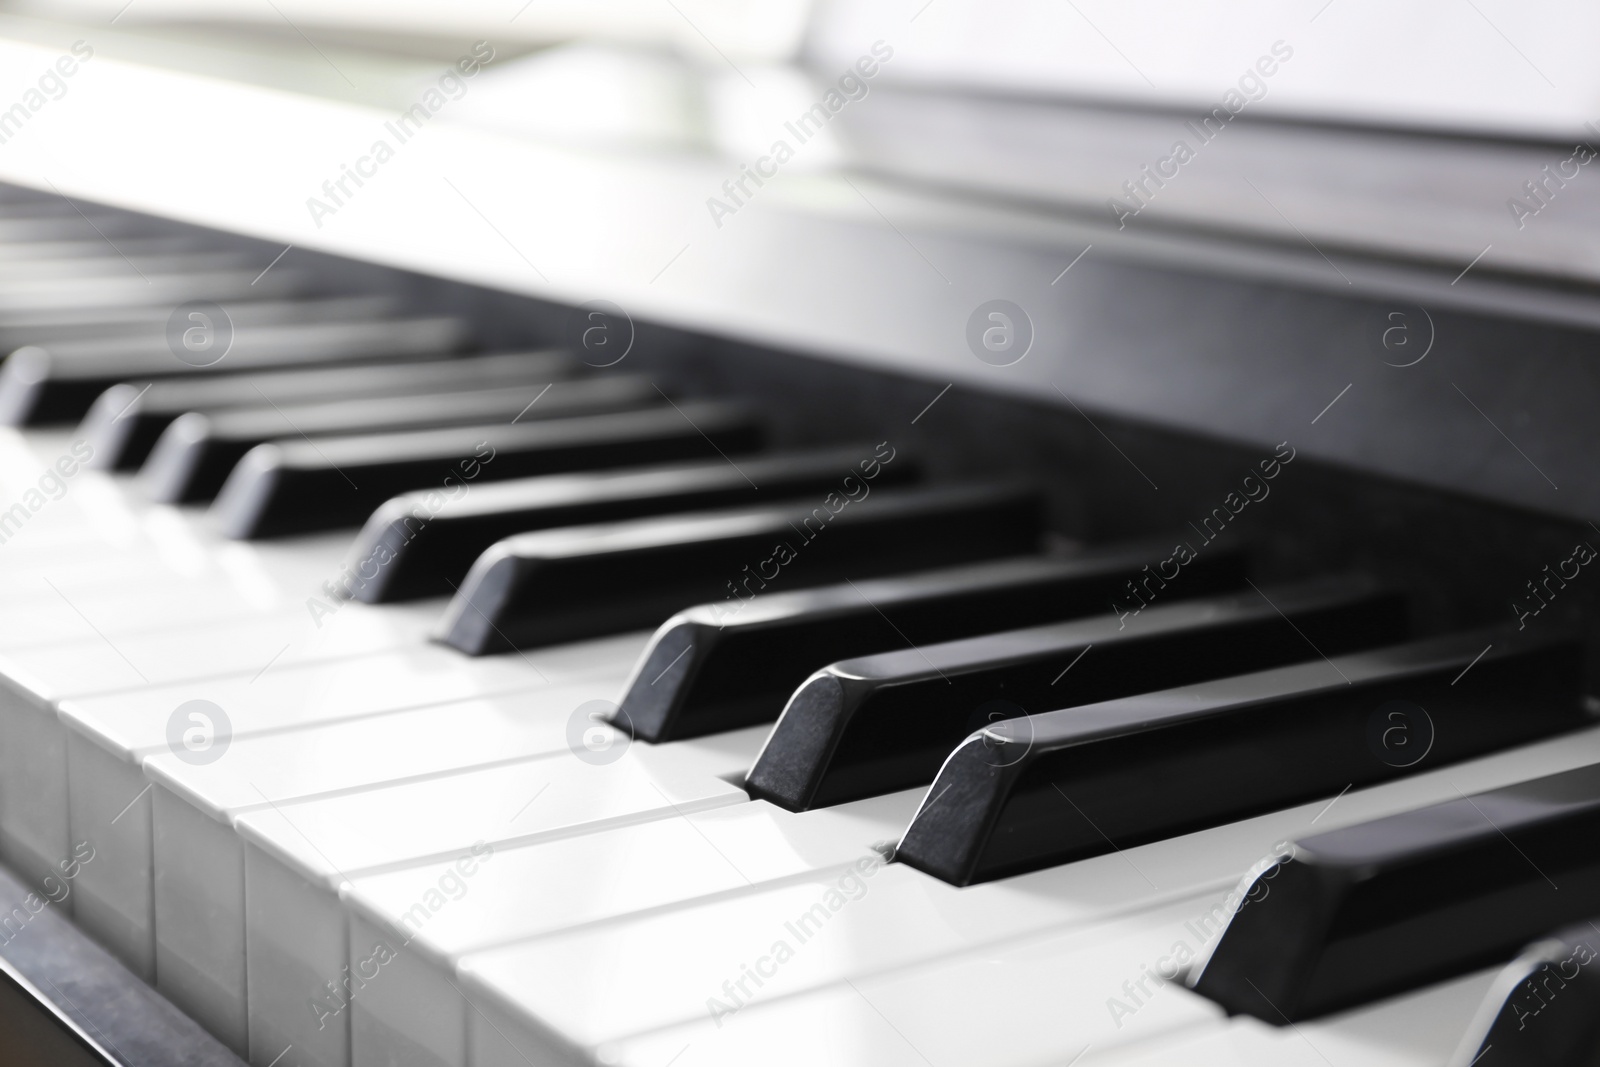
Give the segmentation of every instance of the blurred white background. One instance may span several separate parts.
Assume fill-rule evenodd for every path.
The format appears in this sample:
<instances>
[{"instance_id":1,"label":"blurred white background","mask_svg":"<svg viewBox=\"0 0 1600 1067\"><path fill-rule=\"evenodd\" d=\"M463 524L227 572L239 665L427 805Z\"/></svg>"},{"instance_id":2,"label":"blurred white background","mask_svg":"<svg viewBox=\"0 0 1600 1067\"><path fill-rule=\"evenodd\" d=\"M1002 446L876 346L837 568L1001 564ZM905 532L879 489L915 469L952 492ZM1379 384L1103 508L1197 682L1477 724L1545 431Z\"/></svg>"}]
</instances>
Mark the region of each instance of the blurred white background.
<instances>
[{"instance_id":1,"label":"blurred white background","mask_svg":"<svg viewBox=\"0 0 1600 1067\"><path fill-rule=\"evenodd\" d=\"M876 39L896 49L885 79L1017 93L1209 108L1277 41L1294 54L1254 109L1260 113L1561 138L1574 136L1600 115L1600 68L1591 57L1600 33L1600 4L1572 2L1529 6L1510 0L1242 0L1195 3L1180 0L578 0L191 0L11 0L1 11L119 28L242 38L254 47L273 39L330 50L356 48L416 57L445 56L458 44L484 38L512 57L574 42L600 42L668 54L701 69L772 89L752 70L802 59L823 70L849 63ZM516 87L513 97L591 83L613 113L644 109L648 126L668 137L693 111L663 66L641 73L637 65L576 63L558 51L525 59L536 71L520 78L509 63L495 73ZM318 88L322 76L307 74L307 88Z\"/></svg>"}]
</instances>

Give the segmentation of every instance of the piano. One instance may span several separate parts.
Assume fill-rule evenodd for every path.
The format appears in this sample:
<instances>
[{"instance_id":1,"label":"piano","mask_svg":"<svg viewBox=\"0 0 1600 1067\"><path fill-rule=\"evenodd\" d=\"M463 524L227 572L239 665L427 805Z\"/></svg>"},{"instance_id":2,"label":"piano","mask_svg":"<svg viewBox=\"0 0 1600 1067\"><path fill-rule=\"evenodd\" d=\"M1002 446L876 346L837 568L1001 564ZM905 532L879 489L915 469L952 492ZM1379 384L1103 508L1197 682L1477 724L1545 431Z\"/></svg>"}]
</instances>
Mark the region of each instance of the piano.
<instances>
[{"instance_id":1,"label":"piano","mask_svg":"<svg viewBox=\"0 0 1600 1067\"><path fill-rule=\"evenodd\" d=\"M401 43L352 42L294 3L278 24L195 25L158 9L0 17L0 195L0 805L0 1059L8 1063L358 1067L845 1065L1593 1064L1600 883L1595 561L1600 529L1595 222L1579 71L1553 67L1572 97L1556 108L1504 69L1364 112L1291 75L1352 29L1343 10L1296 12L1216 86L1186 67L1155 92L1078 28L1112 100L1057 82L1033 45L998 83L995 40L965 42L961 11L816 8L793 24L804 64L753 31L726 55L684 12L660 14L695 61L625 40L557 47L511 18L467 38L408 8ZM526 103L565 85L582 123Z\"/></svg>"}]
</instances>

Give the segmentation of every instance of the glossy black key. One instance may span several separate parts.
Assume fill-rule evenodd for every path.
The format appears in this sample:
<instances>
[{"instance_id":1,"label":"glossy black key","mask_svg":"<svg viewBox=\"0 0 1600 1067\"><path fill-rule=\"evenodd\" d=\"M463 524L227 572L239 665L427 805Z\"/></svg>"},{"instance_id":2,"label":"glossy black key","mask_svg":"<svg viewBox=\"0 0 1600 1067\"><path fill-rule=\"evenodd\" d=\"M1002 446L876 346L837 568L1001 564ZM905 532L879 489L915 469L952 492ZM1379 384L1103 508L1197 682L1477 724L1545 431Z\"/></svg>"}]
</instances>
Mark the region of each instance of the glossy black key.
<instances>
[{"instance_id":1,"label":"glossy black key","mask_svg":"<svg viewBox=\"0 0 1600 1067\"><path fill-rule=\"evenodd\" d=\"M74 280L120 273L123 277L130 273L130 265L147 274L169 274L207 270L247 268L250 260L238 252L196 250L162 254L130 252L125 246L126 260L102 244L103 256L52 256L47 248L36 258L17 260L0 255L0 289L15 282L26 280L62 279Z\"/></svg>"},{"instance_id":2,"label":"glossy black key","mask_svg":"<svg viewBox=\"0 0 1600 1067\"><path fill-rule=\"evenodd\" d=\"M1192 987L1230 1011L1280 1025L1363 1004L1511 959L1525 943L1556 926L1585 919L1600 911L1600 763L1301 839L1286 857L1273 857L1258 864L1240 887L1241 900L1207 960L1196 964Z\"/></svg>"},{"instance_id":3,"label":"glossy black key","mask_svg":"<svg viewBox=\"0 0 1600 1067\"><path fill-rule=\"evenodd\" d=\"M112 251L104 240L94 236L90 230L91 240L69 240L29 242L25 244L0 244L0 268L18 268L24 263L41 261L62 264L71 262L113 259L122 263L121 257ZM118 242L118 250L137 266L148 259L172 256L218 254L239 257L245 253L223 247L217 240L178 235L133 238Z\"/></svg>"},{"instance_id":4,"label":"glossy black key","mask_svg":"<svg viewBox=\"0 0 1600 1067\"><path fill-rule=\"evenodd\" d=\"M158 236L165 226L157 221L91 208L83 216L76 212L58 213L52 209L40 212L31 206L24 212L9 212L0 218L0 244L27 244L90 239L141 238Z\"/></svg>"},{"instance_id":5,"label":"glossy black key","mask_svg":"<svg viewBox=\"0 0 1600 1067\"><path fill-rule=\"evenodd\" d=\"M953 486L925 489L880 490L859 503L842 502L836 510L816 498L757 508L679 515L598 526L576 527L519 535L496 544L477 561L447 611L439 639L472 655L560 642L656 625L683 607L738 588L740 583L789 587L1035 551L1042 531L1042 504L1035 492L1018 486Z\"/></svg>"},{"instance_id":6,"label":"glossy black key","mask_svg":"<svg viewBox=\"0 0 1600 1067\"><path fill-rule=\"evenodd\" d=\"M559 475L481 486L458 500L445 502L420 491L387 501L370 517L348 556L344 579L353 598L373 604L453 593L480 554L496 542L519 532L618 521L646 516L780 500L835 491L843 497L863 497L879 487L910 481L917 473L916 461L903 455L885 467L874 458L871 444L739 459L737 468L720 459L689 465L657 466L573 475Z\"/></svg>"},{"instance_id":7,"label":"glossy black key","mask_svg":"<svg viewBox=\"0 0 1600 1067\"><path fill-rule=\"evenodd\" d=\"M817 667L842 659L1103 612L1119 597L1131 600L1129 585L1149 576L1173 555L1172 549L1145 544L1108 547L1063 558L1026 557L696 606L674 615L656 634L628 684L614 721L638 737L654 742L682 739L776 719L793 692ZM1245 555L1239 548L1216 546L1186 564L1166 596L1204 596L1245 585Z\"/></svg>"},{"instance_id":8,"label":"glossy black key","mask_svg":"<svg viewBox=\"0 0 1600 1067\"><path fill-rule=\"evenodd\" d=\"M1600 968L1595 961L1600 955L1600 913L1594 917L1568 926L1525 947L1497 976L1448 1067L1594 1067L1600 1060Z\"/></svg>"},{"instance_id":9,"label":"glossy black key","mask_svg":"<svg viewBox=\"0 0 1600 1067\"><path fill-rule=\"evenodd\" d=\"M252 284L259 273L248 267L165 274L149 273L142 276L122 264L122 269L96 276L63 277L51 276L11 280L0 286L0 311L86 307L161 305L171 309L191 300L218 302L289 296L306 287L309 279L291 269L271 272Z\"/></svg>"},{"instance_id":10,"label":"glossy black key","mask_svg":"<svg viewBox=\"0 0 1600 1067\"><path fill-rule=\"evenodd\" d=\"M397 396L449 389L455 391L529 382L547 382L575 374L574 362L563 353L551 350L483 356L215 376L199 376L163 382L125 382L108 388L94 403L75 435L94 448L93 468L111 470L134 470L146 460L160 435L175 418L188 412L210 412L272 404L293 404L340 398Z\"/></svg>"},{"instance_id":11,"label":"glossy black key","mask_svg":"<svg viewBox=\"0 0 1600 1067\"><path fill-rule=\"evenodd\" d=\"M254 327L237 326L225 354L202 368L177 357L164 334L126 340L114 336L64 342L51 348L27 347L13 353L0 368L0 425L31 425L79 421L106 388L128 379L157 380L200 375L209 376L284 367L400 359L447 354L460 348L468 338L465 324L459 319L441 317L387 321L284 323ZM210 356L203 353L192 357L196 362ZM205 343L219 343L214 332Z\"/></svg>"},{"instance_id":12,"label":"glossy black key","mask_svg":"<svg viewBox=\"0 0 1600 1067\"><path fill-rule=\"evenodd\" d=\"M895 855L905 863L959 886L988 881L1212 826L1491 752L1589 724L1582 702L1583 658L1580 644L1568 639L1529 639L1507 629L1434 638L1000 722L965 739L947 758Z\"/></svg>"},{"instance_id":13,"label":"glossy black key","mask_svg":"<svg viewBox=\"0 0 1600 1067\"><path fill-rule=\"evenodd\" d=\"M213 499L235 464L254 446L283 437L313 438L452 426L523 422L634 410L663 403L662 394L644 377L619 376L554 383L524 383L468 392L443 392L237 409L206 414L190 412L180 416L165 430L141 471L141 483L149 498L166 503L193 503Z\"/></svg>"},{"instance_id":14,"label":"glossy black key","mask_svg":"<svg viewBox=\"0 0 1600 1067\"><path fill-rule=\"evenodd\" d=\"M97 360L119 351L132 354L129 375L137 375L137 366L160 358L160 353L172 354L166 335L173 309L169 306L155 305L138 307L87 307L0 312L0 355L24 347L43 347L62 365L75 360ZM255 302L228 305L227 313L236 331L282 325L370 321L399 313L401 304L393 298L379 294L318 299Z\"/></svg>"},{"instance_id":15,"label":"glossy black key","mask_svg":"<svg viewBox=\"0 0 1600 1067\"><path fill-rule=\"evenodd\" d=\"M759 448L762 436L759 421L743 407L716 402L701 402L612 415L319 439L286 439L254 447L236 466L212 508L221 531L236 538L270 537L360 525L382 501L406 491L432 489L448 500L470 492L473 483L538 475L679 460L701 460L722 453L731 455Z\"/></svg>"},{"instance_id":16,"label":"glossy black key","mask_svg":"<svg viewBox=\"0 0 1600 1067\"><path fill-rule=\"evenodd\" d=\"M1109 610L1100 616L847 660L818 671L793 694L746 781L751 794L796 812L930 783L948 754L974 730L995 721L1299 661L1322 652L1331 655L1402 638L1406 626L1403 598L1364 579L1349 576L1292 586L1147 607L1136 617L1122 619Z\"/></svg>"}]
</instances>

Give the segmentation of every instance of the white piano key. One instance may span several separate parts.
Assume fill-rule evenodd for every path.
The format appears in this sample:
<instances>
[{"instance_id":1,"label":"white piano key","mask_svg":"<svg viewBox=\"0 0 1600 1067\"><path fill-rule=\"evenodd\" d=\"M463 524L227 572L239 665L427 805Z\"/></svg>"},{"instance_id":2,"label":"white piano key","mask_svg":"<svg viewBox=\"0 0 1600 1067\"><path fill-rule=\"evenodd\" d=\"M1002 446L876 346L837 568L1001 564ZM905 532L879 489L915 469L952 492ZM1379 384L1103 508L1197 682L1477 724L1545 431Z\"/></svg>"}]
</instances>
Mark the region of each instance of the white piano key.
<instances>
[{"instance_id":1,"label":"white piano key","mask_svg":"<svg viewBox=\"0 0 1600 1067\"><path fill-rule=\"evenodd\" d=\"M395 951L350 1003L352 1062L356 1067L376 1067L402 1057L408 1063L464 1067L470 1010L454 987L455 964L464 954L566 928L849 863L871 855L871 846L892 840L912 816L921 795L911 790L806 813L792 813L759 801L515 848L503 848L459 867L457 858L350 880L340 894L352 917L350 967L358 976L380 942Z\"/></svg>"},{"instance_id":2,"label":"white piano key","mask_svg":"<svg viewBox=\"0 0 1600 1067\"><path fill-rule=\"evenodd\" d=\"M0 619L0 651L50 644L142 633L255 616L275 610L316 623L307 598L328 604L331 600L320 586L322 578L337 576L343 538L308 539L287 552L279 545L274 552L232 542L201 543L191 538L190 543L156 545L145 539L135 547L70 545L24 548L9 543L0 548L0 587L7 602L19 609Z\"/></svg>"},{"instance_id":3,"label":"white piano key","mask_svg":"<svg viewBox=\"0 0 1600 1067\"><path fill-rule=\"evenodd\" d=\"M222 760L197 766L165 749L145 758L144 773L166 791L227 828L240 814L274 804L456 771L473 766L503 764L567 752L567 721L571 711L586 700L612 696L625 678L625 657L581 683L555 684L539 682L525 664L524 684L536 686L493 698L458 702L257 737L235 736ZM147 962L154 975L155 930L147 918L153 914L152 844L140 826L123 833L93 832L107 803L76 788L72 789L73 830L99 845L106 860L84 887L78 910L79 923L90 927L89 908L114 907L123 920L121 941L128 956ZM69 769L106 765L108 755L75 734L69 742ZM93 775L93 781L117 781L124 792L137 782L129 762L136 764L142 749L130 753L124 747L117 772ZM217 836L217 846L232 867L242 863L238 840L227 834ZM234 728L269 729L277 704L248 720L234 719ZM347 674L363 670L361 662L341 663ZM117 723L122 737L132 736L126 720Z\"/></svg>"},{"instance_id":4,"label":"white piano key","mask_svg":"<svg viewBox=\"0 0 1600 1067\"><path fill-rule=\"evenodd\" d=\"M600 1046L593 1059L620 1067L729 1067L756 1062L772 1065L826 1063L840 1067L876 1067L880 1064L981 1063L988 1067L1029 1067L1040 1064L1098 1063L1110 1053L1174 1035L1192 1037L1224 1030L1227 1021L1221 1008L1182 987L1181 982L1150 976L1160 960L1172 960L1173 945L1197 940L1186 924L1205 908L1202 897L1081 930L1028 938L885 975L865 977L767 1003L741 1008L737 989L720 993L693 1022ZM473 1033L474 1067L509 1064L534 1051L508 1045L508 1037L482 1025Z\"/></svg>"},{"instance_id":5,"label":"white piano key","mask_svg":"<svg viewBox=\"0 0 1600 1067\"><path fill-rule=\"evenodd\" d=\"M0 546L0 595L7 599L64 600L74 603L84 595L131 594L146 590L175 601L186 596L201 604L205 582L225 582L253 595L262 607L276 602L303 606L309 596L328 602L338 593L347 538L327 536L285 542L243 543L222 540L196 520L185 521L174 512L153 511L126 518L133 527L119 544L81 541L35 524L23 528L25 533L38 532L40 540L24 544L13 538Z\"/></svg>"},{"instance_id":6,"label":"white piano key","mask_svg":"<svg viewBox=\"0 0 1600 1067\"><path fill-rule=\"evenodd\" d=\"M1600 760L1599 728L1345 795L1332 804L1311 804L1018 877L960 889L894 864L875 872L861 898L847 901L756 996L755 1003L912 964L1004 939L1100 922L1119 912L1149 907L1171 895L1190 895L1208 887L1224 891L1279 841L1496 785ZM457 972L464 992L515 1008L517 1030L533 1042L557 1040L594 1053L601 1045L633 1034L691 1021L704 1011L705 998L767 948L791 923L828 898L829 880L821 877L773 889L759 888L711 903L616 922L464 957ZM588 995L603 987L606 997Z\"/></svg>"},{"instance_id":7,"label":"white piano key","mask_svg":"<svg viewBox=\"0 0 1600 1067\"><path fill-rule=\"evenodd\" d=\"M68 851L66 737L56 713L59 701L236 674L249 678L300 663L343 658L366 652L421 643L435 619L437 607L422 604L380 611L351 603L318 626L305 614L268 614L195 628L76 641L9 651L0 656L0 856L28 876L47 871ZM169 704L168 716L183 699Z\"/></svg>"},{"instance_id":8,"label":"white piano key","mask_svg":"<svg viewBox=\"0 0 1600 1067\"><path fill-rule=\"evenodd\" d=\"M141 975L154 975L151 819L143 763L148 756L161 755L194 795L216 790L214 813L239 804L263 803L253 783L273 802L421 772L394 769L431 762L434 770L497 759L501 747L489 747L474 759L474 739L444 721L437 736L412 734L411 749L404 750L375 716L457 700L523 691L599 672L620 673L642 645L642 634L539 652L538 659L515 656L471 660L433 644L312 664L276 663L268 673L185 683L62 703L58 715L67 737L69 841L88 841L97 851L97 862L79 877L76 911L77 920ZM179 706L192 699L210 700L228 717L228 729L213 741L230 745L215 764L189 765L172 756L168 725ZM520 702L511 696L498 703L453 705L478 740L487 734L507 744L529 716L509 717ZM346 729L312 733L297 745L298 728L344 721ZM550 732L532 723L520 730L525 748ZM228 836L225 840L237 860L237 844ZM424 622L437 612L418 609ZM614 690L620 676L603 684Z\"/></svg>"},{"instance_id":9,"label":"white piano key","mask_svg":"<svg viewBox=\"0 0 1600 1067\"><path fill-rule=\"evenodd\" d=\"M0 616L0 650L8 651L66 642L112 639L189 628L212 622L228 622L262 613L258 597L241 592L231 580L214 578L187 584L180 592L154 582L142 587L73 595L70 601L49 590L36 597L18 597L10 601L19 610ZM277 614L288 628L310 617L302 604L278 597Z\"/></svg>"},{"instance_id":10,"label":"white piano key","mask_svg":"<svg viewBox=\"0 0 1600 1067\"><path fill-rule=\"evenodd\" d=\"M1093 1057L1092 1067L1305 1067L1436 1067L1447 1060L1498 969L1491 968L1360 1008L1292 1026L1276 1027L1249 1017L1236 1017L1224 1027L1140 1044Z\"/></svg>"},{"instance_id":11,"label":"white piano key","mask_svg":"<svg viewBox=\"0 0 1600 1067\"><path fill-rule=\"evenodd\" d=\"M265 1062L293 1043L284 1064L348 1064L348 1014L326 1022L307 1005L328 993L324 983L341 981L348 958L346 919L337 895L343 882L366 873L458 857L480 842L496 848L665 818L746 800L744 792L724 780L744 773L765 733L760 728L663 746L630 745L615 762L595 764L573 755L475 771L327 798L279 805L241 815L235 824L245 843L243 885L222 884L233 872L210 869L203 861L221 846L203 843L198 836L217 826L186 805L168 803L160 785L155 792L158 982L166 983L169 953L208 959L207 973L226 976L226 964L243 956L249 978L232 986L241 997L247 988L250 1057ZM243 944L221 952L219 923L206 938L178 941L184 917L202 910L209 915L224 905L244 908ZM179 902L168 920L167 901Z\"/></svg>"}]
</instances>

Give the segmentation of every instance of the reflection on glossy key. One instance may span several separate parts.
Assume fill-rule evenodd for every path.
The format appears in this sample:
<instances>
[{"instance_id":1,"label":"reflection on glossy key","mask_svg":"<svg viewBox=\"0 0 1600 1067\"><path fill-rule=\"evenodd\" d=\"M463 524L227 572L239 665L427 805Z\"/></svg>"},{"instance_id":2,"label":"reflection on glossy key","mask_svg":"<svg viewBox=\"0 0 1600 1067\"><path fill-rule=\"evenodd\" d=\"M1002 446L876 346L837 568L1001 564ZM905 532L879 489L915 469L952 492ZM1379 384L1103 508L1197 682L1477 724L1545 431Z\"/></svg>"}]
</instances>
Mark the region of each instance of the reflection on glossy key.
<instances>
[{"instance_id":1,"label":"reflection on glossy key","mask_svg":"<svg viewBox=\"0 0 1600 1067\"><path fill-rule=\"evenodd\" d=\"M904 454L888 467L873 460L872 444L742 458L736 466L719 459L687 465L656 466L528 479L482 486L457 500L442 500L437 493L415 492L385 502L368 520L350 551L348 567L354 597L372 604L454 593L478 555L503 538L523 532L781 499L838 490L850 496L871 492L873 488L913 481L920 474L916 460Z\"/></svg>"},{"instance_id":2,"label":"reflection on glossy key","mask_svg":"<svg viewBox=\"0 0 1600 1067\"><path fill-rule=\"evenodd\" d=\"M792 692L818 667L837 660L1098 613L1169 551L1147 544L1109 547L1060 558L1018 558L757 597L729 612L716 603L681 611L658 630L623 699L617 720L640 737L656 743L776 719ZM1244 584L1244 552L1219 547L1190 564L1170 594L1174 599L1215 593Z\"/></svg>"},{"instance_id":3,"label":"reflection on glossy key","mask_svg":"<svg viewBox=\"0 0 1600 1067\"><path fill-rule=\"evenodd\" d=\"M310 322L291 317L287 322L265 325L234 324L224 339L211 342L226 345L209 366L199 367L176 356L164 331L132 338L115 335L66 341L17 350L0 367L0 424L27 425L78 421L105 389L129 378L153 379L191 376L198 373L225 374L273 367L402 358L407 353L436 355L456 350L465 341L465 324L454 318L400 319L390 321ZM294 315L295 306L285 305L286 318Z\"/></svg>"},{"instance_id":4,"label":"reflection on glossy key","mask_svg":"<svg viewBox=\"0 0 1600 1067\"><path fill-rule=\"evenodd\" d=\"M794 811L931 782L945 758L970 732L992 721L1301 660L1321 652L1332 654L1400 638L1406 623L1402 597L1371 582L1349 576L1293 586L1151 607L1126 626L1108 610L1103 616L949 642L837 663L818 672L793 695L747 781L750 792Z\"/></svg>"},{"instance_id":5,"label":"reflection on glossy key","mask_svg":"<svg viewBox=\"0 0 1600 1067\"><path fill-rule=\"evenodd\" d=\"M214 376L197 376L162 382L125 382L108 388L94 403L75 435L94 448L93 467L111 470L133 470L145 461L163 430L183 413L219 411L270 404L294 404L343 398L392 396L530 382L548 382L572 374L572 361L561 352L537 351L520 353Z\"/></svg>"},{"instance_id":6,"label":"reflection on glossy key","mask_svg":"<svg viewBox=\"0 0 1600 1067\"><path fill-rule=\"evenodd\" d=\"M966 739L947 759L896 853L899 860L958 885L971 884L1225 822L1589 725L1593 720L1583 707L1583 655L1576 639L1531 639L1500 629L1455 635L1002 722Z\"/></svg>"},{"instance_id":7,"label":"reflection on glossy key","mask_svg":"<svg viewBox=\"0 0 1600 1067\"><path fill-rule=\"evenodd\" d=\"M1522 945L1558 924L1587 918L1600 908L1600 766L1596 764L1299 840L1288 858L1263 860L1241 886L1238 907L1212 955L1192 980L1195 989L1227 1007L1277 1025L1364 1003L1511 958Z\"/></svg>"},{"instance_id":8,"label":"reflection on glossy key","mask_svg":"<svg viewBox=\"0 0 1600 1067\"><path fill-rule=\"evenodd\" d=\"M1600 968L1594 964L1600 953L1600 914L1562 929L1531 943L1497 975L1449 1065L1453 1067L1592 1067L1600 1055Z\"/></svg>"},{"instance_id":9,"label":"reflection on glossy key","mask_svg":"<svg viewBox=\"0 0 1600 1067\"><path fill-rule=\"evenodd\" d=\"M1042 502L1030 488L1015 485L975 485L877 491L858 504L839 505L807 500L522 534L493 545L473 566L437 631L441 640L469 654L483 654L659 624L680 607L715 597L752 573L772 571L758 580L788 587L1035 551L1042 529ZM725 606L731 618L743 605L731 594Z\"/></svg>"},{"instance_id":10,"label":"reflection on glossy key","mask_svg":"<svg viewBox=\"0 0 1600 1067\"><path fill-rule=\"evenodd\" d=\"M882 974L867 974L796 996L764 1000L752 982L745 982L751 997L720 991L699 1019L668 1029L644 1033L600 1046L596 1059L629 1067L659 1067L681 1051L676 1067L740 1067L752 1063L796 1065L826 1063L833 1067L879 1067L883 1064L980 1064L984 1067L1066 1067L1076 1059L1111 1061L1118 1051L1173 1034L1215 1033L1226 1025L1220 1008L1150 975L1156 962L1194 934L1185 926L1200 905L1188 899L1086 928L1048 931ZM1108 1010L1108 1005L1135 1001L1139 1007L1123 1012ZM491 1047L501 1044L491 1029L486 1036Z\"/></svg>"},{"instance_id":11,"label":"reflection on glossy key","mask_svg":"<svg viewBox=\"0 0 1600 1067\"><path fill-rule=\"evenodd\" d=\"M456 426L530 421L632 410L663 403L661 394L647 379L621 376L556 383L503 383L493 388L461 392L432 391L417 395L315 401L296 404L268 403L214 413L187 412L174 420L159 438L141 472L141 482L153 500L170 503L191 503L212 500L239 459L257 445L281 437L308 438Z\"/></svg>"},{"instance_id":12,"label":"reflection on glossy key","mask_svg":"<svg viewBox=\"0 0 1600 1067\"><path fill-rule=\"evenodd\" d=\"M385 499L413 489L433 489L444 499L460 496L468 483L574 471L639 465L654 461L707 459L720 451L731 455L755 450L763 439L759 421L743 407L715 402L698 402L647 411L523 423L323 438L315 442L289 438L255 448L235 467L212 509L220 527L231 536L245 538L272 537L359 524Z\"/></svg>"}]
</instances>

